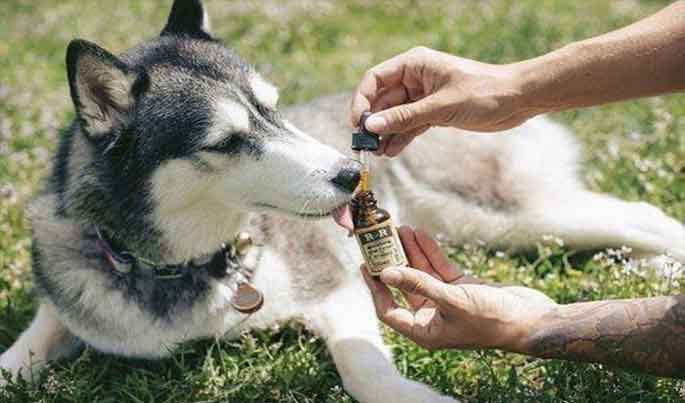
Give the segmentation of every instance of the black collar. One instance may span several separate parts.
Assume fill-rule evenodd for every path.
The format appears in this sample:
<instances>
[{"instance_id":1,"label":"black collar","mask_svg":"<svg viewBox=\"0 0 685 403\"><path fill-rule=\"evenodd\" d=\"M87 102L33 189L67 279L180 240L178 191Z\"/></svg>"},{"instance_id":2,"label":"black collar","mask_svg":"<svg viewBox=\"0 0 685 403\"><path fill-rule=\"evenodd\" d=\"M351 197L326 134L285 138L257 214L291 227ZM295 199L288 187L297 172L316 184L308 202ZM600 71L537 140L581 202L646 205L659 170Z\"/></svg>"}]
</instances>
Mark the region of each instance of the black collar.
<instances>
[{"instance_id":1,"label":"black collar","mask_svg":"<svg viewBox=\"0 0 685 403\"><path fill-rule=\"evenodd\" d=\"M95 228L96 244L115 273L122 276L137 274L163 280L177 279L205 269L212 277L220 278L239 272L248 282L252 275L252 270L244 266L234 243L224 243L218 251L182 264L166 264L154 262L127 251L115 250L115 244L107 234L96 226Z\"/></svg>"}]
</instances>

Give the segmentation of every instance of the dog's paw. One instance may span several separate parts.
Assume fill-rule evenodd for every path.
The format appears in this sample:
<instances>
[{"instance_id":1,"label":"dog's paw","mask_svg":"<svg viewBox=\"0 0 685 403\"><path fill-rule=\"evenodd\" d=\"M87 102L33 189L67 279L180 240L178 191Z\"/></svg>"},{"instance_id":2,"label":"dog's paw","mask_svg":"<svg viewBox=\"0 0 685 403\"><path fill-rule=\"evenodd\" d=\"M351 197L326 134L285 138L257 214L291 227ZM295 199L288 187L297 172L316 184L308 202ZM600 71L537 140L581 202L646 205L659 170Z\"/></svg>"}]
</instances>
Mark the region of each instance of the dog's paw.
<instances>
[{"instance_id":1,"label":"dog's paw","mask_svg":"<svg viewBox=\"0 0 685 403\"><path fill-rule=\"evenodd\" d=\"M387 402L400 403L414 403L418 402L433 403L460 403L455 399L441 394L428 386L424 384L406 379L398 376L397 378L381 380L382 379L371 380L367 383L354 385L345 385L345 389L354 397L362 403L383 403Z\"/></svg>"},{"instance_id":2,"label":"dog's paw","mask_svg":"<svg viewBox=\"0 0 685 403\"><path fill-rule=\"evenodd\" d=\"M33 374L31 365L25 362L10 349L1 355L0 356L0 388L5 387L9 381L13 381L20 377L26 379L30 379L26 377Z\"/></svg>"},{"instance_id":3,"label":"dog's paw","mask_svg":"<svg viewBox=\"0 0 685 403\"><path fill-rule=\"evenodd\" d=\"M10 361L9 353L5 353L0 356L0 389L2 389L7 385L10 380L15 378L18 374L18 370L16 365L13 365Z\"/></svg>"},{"instance_id":4,"label":"dog's paw","mask_svg":"<svg viewBox=\"0 0 685 403\"><path fill-rule=\"evenodd\" d=\"M459 401L449 396L443 395L426 385L415 382L415 386L419 386L419 388L410 388L407 395L400 392L396 398L392 400L381 400L384 402L392 401L397 402L416 402L439 403L460 403Z\"/></svg>"}]
</instances>

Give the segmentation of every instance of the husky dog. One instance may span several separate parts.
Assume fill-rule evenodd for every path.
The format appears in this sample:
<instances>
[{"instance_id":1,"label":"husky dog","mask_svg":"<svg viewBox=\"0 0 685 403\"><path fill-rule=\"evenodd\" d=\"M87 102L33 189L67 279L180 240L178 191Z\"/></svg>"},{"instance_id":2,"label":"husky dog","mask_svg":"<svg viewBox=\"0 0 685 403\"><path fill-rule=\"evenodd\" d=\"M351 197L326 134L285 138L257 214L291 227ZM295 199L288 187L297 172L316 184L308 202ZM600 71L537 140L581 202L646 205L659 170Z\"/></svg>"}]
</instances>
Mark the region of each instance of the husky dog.
<instances>
[{"instance_id":1,"label":"husky dog","mask_svg":"<svg viewBox=\"0 0 685 403\"><path fill-rule=\"evenodd\" d=\"M344 230L327 220L311 220L335 214L341 224L350 216L343 213L359 181L359 164L344 155L350 144L350 129L344 124L348 95L326 97L278 112L278 91L238 55L211 37L201 0L176 0L162 35L117 57L88 41L71 41L67 53L68 80L77 116L61 140L50 180L30 208L33 237L33 269L41 303L33 323L0 358L0 366L15 376L35 373L49 361L72 355L84 344L104 352L128 356L154 358L165 356L175 345L194 338L233 337L246 330L266 327L285 320L298 320L325 339L347 391L361 402L450 402L454 400L399 374L382 339L370 296L358 271L362 255ZM558 236L574 249L630 246L635 253L650 256L666 252L685 262L685 229L650 204L628 202L586 191L576 173L580 147L566 130L545 118L536 118L502 136L476 136L441 128L419 138L400 158L379 162L374 190L400 223L413 224L462 242L479 240L493 246L525 251L545 234ZM226 267L214 261L224 242L239 231L249 231L261 246L246 258L254 272L251 283L265 295L262 310L244 315L230 303L236 290ZM157 274L159 268L172 272L170 277Z\"/></svg>"}]
</instances>

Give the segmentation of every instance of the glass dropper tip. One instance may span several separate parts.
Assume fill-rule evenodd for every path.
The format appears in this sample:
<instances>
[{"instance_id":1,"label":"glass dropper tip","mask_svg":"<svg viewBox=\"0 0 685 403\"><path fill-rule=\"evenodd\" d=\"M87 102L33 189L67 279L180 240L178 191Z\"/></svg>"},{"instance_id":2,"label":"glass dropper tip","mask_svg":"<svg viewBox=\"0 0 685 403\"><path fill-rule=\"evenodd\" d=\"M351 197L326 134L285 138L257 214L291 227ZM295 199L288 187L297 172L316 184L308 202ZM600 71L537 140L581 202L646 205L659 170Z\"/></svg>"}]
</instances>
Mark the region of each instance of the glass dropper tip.
<instances>
[{"instance_id":1,"label":"glass dropper tip","mask_svg":"<svg viewBox=\"0 0 685 403\"><path fill-rule=\"evenodd\" d=\"M360 172L360 192L366 192L370 191L370 172L368 158L367 153L369 152L365 150L359 150L359 161L361 165Z\"/></svg>"}]
</instances>

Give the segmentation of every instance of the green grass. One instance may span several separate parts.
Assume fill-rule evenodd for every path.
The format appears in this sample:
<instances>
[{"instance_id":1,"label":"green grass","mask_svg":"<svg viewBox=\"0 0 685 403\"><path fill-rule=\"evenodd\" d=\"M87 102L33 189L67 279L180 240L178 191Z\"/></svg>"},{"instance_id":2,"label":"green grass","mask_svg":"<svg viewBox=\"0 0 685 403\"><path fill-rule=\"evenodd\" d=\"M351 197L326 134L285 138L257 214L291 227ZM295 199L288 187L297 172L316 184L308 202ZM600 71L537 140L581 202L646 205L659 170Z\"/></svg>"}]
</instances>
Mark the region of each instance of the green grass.
<instances>
[{"instance_id":1,"label":"green grass","mask_svg":"<svg viewBox=\"0 0 685 403\"><path fill-rule=\"evenodd\" d=\"M283 103L293 103L354 86L365 69L387 57L419 44L491 62L509 62L540 54L568 43L624 25L665 5L668 1L556 0L484 1L468 0L320 1L268 1L253 7L241 2L208 0L216 35L238 50L281 87ZM29 264L29 235L23 207L46 172L50 155L54 152L60 129L72 115L65 79L64 54L68 41L75 36L90 39L114 51L121 51L159 32L169 7L166 2L148 1L3 0L0 4L0 258L0 352L7 348L27 325L35 308ZM78 359L52 365L41 383L13 383L0 398L13 402L350 402L323 343L299 327L253 333L235 342L202 342L189 344L170 359L154 362L121 359L86 350ZM390 332L385 333L395 352L397 365L404 374L468 401L509 402L683 402L682 382L608 369L601 366L539 360L497 352L426 352ZM575 111L554 116L575 130L584 145L587 163L583 175L592 188L632 200L648 200L682 221L685 209L685 99L678 95ZM553 244L541 244L538 253L531 257L487 253L477 246L452 247L451 256L464 267L487 279L525 284L543 290L559 302L681 293L681 283L627 270L621 265L577 255Z\"/></svg>"}]
</instances>

